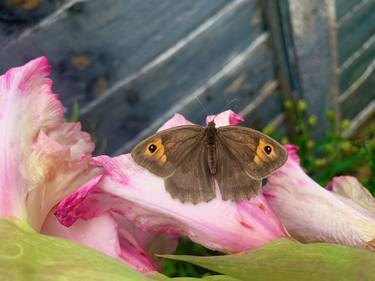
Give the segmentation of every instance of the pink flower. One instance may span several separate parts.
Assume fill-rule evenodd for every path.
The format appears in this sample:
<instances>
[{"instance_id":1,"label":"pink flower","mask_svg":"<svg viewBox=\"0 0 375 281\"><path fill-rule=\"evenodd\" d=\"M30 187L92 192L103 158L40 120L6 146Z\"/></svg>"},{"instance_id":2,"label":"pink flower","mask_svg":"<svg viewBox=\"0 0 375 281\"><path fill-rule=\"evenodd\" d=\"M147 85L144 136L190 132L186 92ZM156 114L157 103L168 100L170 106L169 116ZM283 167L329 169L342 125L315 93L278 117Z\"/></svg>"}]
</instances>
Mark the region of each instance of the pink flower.
<instances>
[{"instance_id":1,"label":"pink flower","mask_svg":"<svg viewBox=\"0 0 375 281\"><path fill-rule=\"evenodd\" d=\"M83 185L90 191L90 185L101 178L102 170L89 164L94 146L88 133L82 132L79 123L65 123L63 119L63 107L56 94L52 93L51 89L52 81L47 77L51 70L46 58L42 57L31 61L23 66L11 69L0 77L0 216L13 216L22 219L28 223L37 231L70 239L99 250L124 262L141 271L156 270L156 261L151 259L150 245L156 251L163 253L174 251L177 241L144 232L136 228L132 223L115 213L101 213L89 221L79 220L72 228L67 228L59 224L53 214L55 205L68 195Z\"/></svg>"},{"instance_id":2,"label":"pink flower","mask_svg":"<svg viewBox=\"0 0 375 281\"><path fill-rule=\"evenodd\" d=\"M92 151L94 147L89 135L81 131L80 123L63 123L63 108L57 96L51 92L52 81L46 77L51 72L46 58L42 57L34 60L21 67L11 69L0 77L0 171L0 216L16 216L25 220L38 231L39 231L50 210L63 198L88 180L94 171L88 169Z\"/></svg>"},{"instance_id":3,"label":"pink flower","mask_svg":"<svg viewBox=\"0 0 375 281\"><path fill-rule=\"evenodd\" d=\"M263 194L266 198L291 235L303 242L325 242L336 243L371 249L375 246L374 240L375 234L374 199L353 177L342 177L334 178L330 186L331 192L325 189L308 177L299 164L299 159L296 153L298 147L291 145L286 146L289 154L289 158L283 167L278 170L269 177L267 184L263 189Z\"/></svg>"},{"instance_id":4,"label":"pink flower","mask_svg":"<svg viewBox=\"0 0 375 281\"><path fill-rule=\"evenodd\" d=\"M58 205L56 212L57 217L62 224L69 226L79 219L88 220L109 211L116 214L133 223L141 229L147 232L155 232L173 237L186 236L208 248L225 252L237 252L257 247L278 238L286 236L284 229L270 208L262 195L255 197L250 200L238 203L229 201L223 201L219 198L195 205L181 202L172 198L165 190L163 179L154 175L134 162L129 153L116 157L101 156L93 158L91 163L105 171L103 175L95 180L92 184L82 186L78 191L67 198ZM236 124L243 119L229 110L215 116L215 123L221 125ZM181 116L177 114L160 129L166 129L171 127L191 123Z\"/></svg>"}]
</instances>

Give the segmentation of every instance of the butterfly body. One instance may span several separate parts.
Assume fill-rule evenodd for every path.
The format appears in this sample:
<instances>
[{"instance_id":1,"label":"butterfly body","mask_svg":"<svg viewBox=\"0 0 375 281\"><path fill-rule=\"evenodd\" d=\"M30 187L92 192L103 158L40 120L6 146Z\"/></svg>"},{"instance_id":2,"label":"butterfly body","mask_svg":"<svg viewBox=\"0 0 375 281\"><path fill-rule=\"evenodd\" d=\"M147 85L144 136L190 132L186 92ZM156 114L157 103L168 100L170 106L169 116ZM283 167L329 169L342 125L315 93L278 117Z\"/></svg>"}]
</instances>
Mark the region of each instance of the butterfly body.
<instances>
[{"instance_id":1,"label":"butterfly body","mask_svg":"<svg viewBox=\"0 0 375 281\"><path fill-rule=\"evenodd\" d=\"M216 172L217 158L216 146L216 142L217 130L213 121L210 121L205 129L205 134L207 146L208 164L210 172L213 176Z\"/></svg>"},{"instance_id":2,"label":"butterfly body","mask_svg":"<svg viewBox=\"0 0 375 281\"><path fill-rule=\"evenodd\" d=\"M174 197L183 202L190 202L195 203L206 202L216 197L215 181L219 188L222 199L237 201L255 196L261 187L261 180L284 163L287 158L287 153L281 145L271 138L253 129L237 126L226 126L217 128L212 120L204 127L193 125L180 126L161 131L139 143L131 152L132 156L136 163L145 168L156 175L164 178L166 190Z\"/></svg>"}]
</instances>

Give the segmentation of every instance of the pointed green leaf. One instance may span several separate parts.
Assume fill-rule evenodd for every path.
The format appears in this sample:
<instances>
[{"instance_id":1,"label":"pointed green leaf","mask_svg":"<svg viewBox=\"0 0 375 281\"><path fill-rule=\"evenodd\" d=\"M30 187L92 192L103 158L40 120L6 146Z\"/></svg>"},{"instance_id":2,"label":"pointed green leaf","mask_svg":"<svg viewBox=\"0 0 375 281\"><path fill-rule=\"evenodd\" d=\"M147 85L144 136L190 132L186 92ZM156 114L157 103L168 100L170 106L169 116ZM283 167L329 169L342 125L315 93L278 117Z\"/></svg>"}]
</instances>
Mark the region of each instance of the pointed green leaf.
<instances>
[{"instance_id":1,"label":"pointed green leaf","mask_svg":"<svg viewBox=\"0 0 375 281\"><path fill-rule=\"evenodd\" d=\"M232 255L206 257L188 256L172 256L174 255L163 256L173 259L186 261L211 270L242 280L249 280L253 281L262 280L276 280L280 281L285 280L323 281L339 280L352 281L363 280L375 280L374 272L375 264L375 254L370 251L337 245L324 243L302 244L285 239L281 239L268 244L255 250Z\"/></svg>"},{"instance_id":2,"label":"pointed green leaf","mask_svg":"<svg viewBox=\"0 0 375 281\"><path fill-rule=\"evenodd\" d=\"M15 219L6 219L2 218L0 222L0 280L28 281L32 280L43 281L56 281L60 280L69 281L82 281L86 280L95 281L103 280L120 281L142 281L149 280L118 261L110 257L88 248L63 239L42 235L36 232L27 225Z\"/></svg>"},{"instance_id":3,"label":"pointed green leaf","mask_svg":"<svg viewBox=\"0 0 375 281\"><path fill-rule=\"evenodd\" d=\"M156 281L199 281L197 280L206 281L240 281L240 280L235 278L224 275L212 275L201 278L185 277L179 277L171 278L159 273L154 273L151 275L149 275L147 276Z\"/></svg>"}]
</instances>

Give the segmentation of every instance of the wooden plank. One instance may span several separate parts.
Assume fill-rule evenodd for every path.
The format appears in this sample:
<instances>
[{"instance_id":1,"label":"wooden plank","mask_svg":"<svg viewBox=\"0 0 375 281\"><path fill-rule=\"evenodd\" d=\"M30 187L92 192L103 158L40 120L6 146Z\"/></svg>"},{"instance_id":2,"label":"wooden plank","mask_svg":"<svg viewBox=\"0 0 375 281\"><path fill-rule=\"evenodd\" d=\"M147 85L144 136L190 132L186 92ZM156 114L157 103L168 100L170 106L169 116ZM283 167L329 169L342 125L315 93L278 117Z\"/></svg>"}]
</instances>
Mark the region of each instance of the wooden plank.
<instances>
[{"instance_id":1,"label":"wooden plank","mask_svg":"<svg viewBox=\"0 0 375 281\"><path fill-rule=\"evenodd\" d=\"M337 65L337 57L335 25L336 24L335 13L335 4L334 0L315 1L305 0L289 0L289 7L290 21L293 38L293 42L295 53L300 85L303 97L306 101L308 106L308 112L317 116L318 122L321 125L314 128L313 135L316 137L323 136L329 125L326 119L326 112L331 111L338 112L338 88Z\"/></svg>"},{"instance_id":2,"label":"wooden plank","mask_svg":"<svg viewBox=\"0 0 375 281\"><path fill-rule=\"evenodd\" d=\"M136 135L152 126L154 131L157 127L156 123L160 124L174 113L180 110L174 105L187 103L196 90L207 83L221 69L228 64L243 51L251 47L251 42L263 32L256 1L237 1L234 7L216 19L216 22L182 48L179 52L151 68L126 84L118 88L110 95L84 113L82 120L87 129L93 122L98 135L108 137L111 147L108 151L112 152L130 140ZM192 100L196 101L193 96Z\"/></svg>"},{"instance_id":3,"label":"wooden plank","mask_svg":"<svg viewBox=\"0 0 375 281\"><path fill-rule=\"evenodd\" d=\"M269 93L261 103L249 114L245 114L245 121L243 125L256 129L261 131L267 124L271 122L283 112L282 102L282 98L280 92L276 89ZM283 127L281 124L278 126ZM265 114L266 111L269 114Z\"/></svg>"},{"instance_id":4,"label":"wooden plank","mask_svg":"<svg viewBox=\"0 0 375 281\"><path fill-rule=\"evenodd\" d=\"M366 71L371 64L375 59L375 33L350 57L339 67L338 72L340 76L340 86L341 94L345 93L355 81L357 81Z\"/></svg>"},{"instance_id":5,"label":"wooden plank","mask_svg":"<svg viewBox=\"0 0 375 281\"><path fill-rule=\"evenodd\" d=\"M348 98L342 100L340 106L342 113L343 118L351 119L355 118L357 114L369 104L375 100L375 90L374 92L375 84L375 72L373 67L370 75L365 80L357 82L353 85L357 85L356 88L353 88L353 92L346 97ZM373 64L375 67L375 60Z\"/></svg>"},{"instance_id":6,"label":"wooden plank","mask_svg":"<svg viewBox=\"0 0 375 281\"><path fill-rule=\"evenodd\" d=\"M283 4L281 5L279 1L261 1L264 18L267 30L269 30L271 37L271 42L274 50L275 66L276 74L279 80L282 93L283 93L285 98L289 99L294 98L298 98L299 91L294 90L299 86L295 82L297 74L296 69L292 66L294 58L292 47L292 40L289 27L288 28L289 18L288 7Z\"/></svg>"},{"instance_id":7,"label":"wooden plank","mask_svg":"<svg viewBox=\"0 0 375 281\"><path fill-rule=\"evenodd\" d=\"M362 5L354 12L344 21L338 22L338 38L339 64L342 64L359 49L360 49L371 36L375 34L375 1L367 1Z\"/></svg>"},{"instance_id":8,"label":"wooden plank","mask_svg":"<svg viewBox=\"0 0 375 281\"><path fill-rule=\"evenodd\" d=\"M369 132L375 125L375 99L374 99L352 119L349 128L343 132L343 137L347 138L356 135L357 137L361 137L356 134L361 133L361 131Z\"/></svg>"},{"instance_id":9,"label":"wooden plank","mask_svg":"<svg viewBox=\"0 0 375 281\"><path fill-rule=\"evenodd\" d=\"M281 93L284 99L296 100L302 98L302 91L299 84L298 70L296 66L293 43L292 32L289 23L289 8L286 1L282 1L264 0L265 1L260 1L266 28L269 32L271 36L271 41L273 49L273 55L275 62L275 73L278 79ZM290 114L286 114L284 119L287 127L288 135L295 135L295 125L293 121L295 119Z\"/></svg>"},{"instance_id":10,"label":"wooden plank","mask_svg":"<svg viewBox=\"0 0 375 281\"><path fill-rule=\"evenodd\" d=\"M55 0L45 1L28 1L6 0L0 0L0 41L2 45L18 36L28 29L39 24L49 18L70 7L76 1L68 0L63 0L59 1Z\"/></svg>"},{"instance_id":11,"label":"wooden plank","mask_svg":"<svg viewBox=\"0 0 375 281\"><path fill-rule=\"evenodd\" d=\"M373 0L336 0L336 17L338 22L345 20L346 17L350 17L352 13L359 9L360 9L360 7Z\"/></svg>"},{"instance_id":12,"label":"wooden plank","mask_svg":"<svg viewBox=\"0 0 375 281\"><path fill-rule=\"evenodd\" d=\"M356 81L351 84L349 88L342 93L339 97L339 102L342 103L349 99L351 96L357 93L359 88L374 74L375 64L375 58L366 69ZM353 106L357 106L354 103Z\"/></svg>"},{"instance_id":13,"label":"wooden plank","mask_svg":"<svg viewBox=\"0 0 375 281\"><path fill-rule=\"evenodd\" d=\"M285 97L292 97L296 99L304 99L308 105L308 113L316 115L321 126L314 128L313 135L318 138L324 135L325 131L329 126L325 114L328 110L338 112L338 92L337 59L335 24L335 0L313 1L307 0L271 1L264 0L265 17L269 23L271 31L276 57L277 70L279 74L281 90ZM292 132L289 125L288 132ZM337 114L336 119L340 119Z\"/></svg>"},{"instance_id":14,"label":"wooden plank","mask_svg":"<svg viewBox=\"0 0 375 281\"><path fill-rule=\"evenodd\" d=\"M204 125L206 115L216 114L225 110L230 109L241 114L245 117L244 125L260 130L282 112L282 102L277 83L273 78L273 67L270 53L267 49L266 43L262 43L255 49L250 48L237 56L233 61L213 76L210 81L192 93L195 98L189 98L188 102L174 106L174 110L169 110L162 118L158 118L151 126L142 131L135 137L116 150L114 154L119 154L127 152L139 141L145 137L155 132L158 127L176 112L181 113L194 123Z\"/></svg>"},{"instance_id":15,"label":"wooden plank","mask_svg":"<svg viewBox=\"0 0 375 281\"><path fill-rule=\"evenodd\" d=\"M227 4L233 3L228 0L212 0L198 1L182 0L178 1L170 0L163 0L159 1L149 0L140 1L134 0L109 0L105 1L97 0L91 0L77 3L65 11L56 19L25 35L10 41L3 45L0 51L0 73L12 66L23 64L29 59L42 55L47 55L53 67L54 90L60 93L65 105L69 107L71 99L76 99L81 106L94 99L107 89L125 77L131 75L170 46L176 43L185 35L198 27L205 20L213 16Z\"/></svg>"}]
</instances>

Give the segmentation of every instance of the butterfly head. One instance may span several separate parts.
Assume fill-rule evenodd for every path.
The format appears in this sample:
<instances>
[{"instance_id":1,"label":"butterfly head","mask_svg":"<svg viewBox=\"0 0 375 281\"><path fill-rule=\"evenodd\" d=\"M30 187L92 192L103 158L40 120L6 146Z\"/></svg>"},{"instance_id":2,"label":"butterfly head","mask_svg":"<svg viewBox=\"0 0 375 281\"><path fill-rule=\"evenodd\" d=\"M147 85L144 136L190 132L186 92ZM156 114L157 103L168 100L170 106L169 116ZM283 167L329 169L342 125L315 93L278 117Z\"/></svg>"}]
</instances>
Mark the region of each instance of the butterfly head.
<instances>
[{"instance_id":1,"label":"butterfly head","mask_svg":"<svg viewBox=\"0 0 375 281\"><path fill-rule=\"evenodd\" d=\"M215 124L214 120L210 121L209 121L207 125L207 127L210 127L215 128L216 124Z\"/></svg>"}]
</instances>

